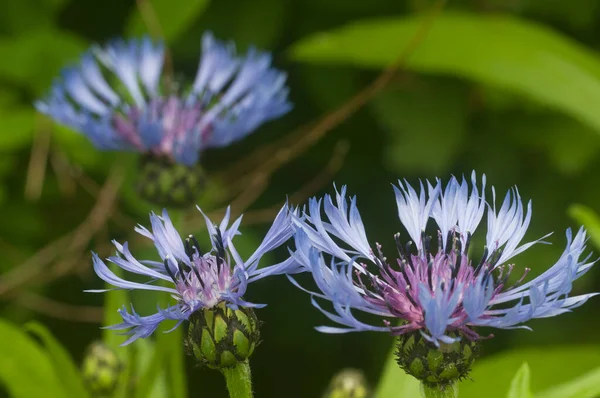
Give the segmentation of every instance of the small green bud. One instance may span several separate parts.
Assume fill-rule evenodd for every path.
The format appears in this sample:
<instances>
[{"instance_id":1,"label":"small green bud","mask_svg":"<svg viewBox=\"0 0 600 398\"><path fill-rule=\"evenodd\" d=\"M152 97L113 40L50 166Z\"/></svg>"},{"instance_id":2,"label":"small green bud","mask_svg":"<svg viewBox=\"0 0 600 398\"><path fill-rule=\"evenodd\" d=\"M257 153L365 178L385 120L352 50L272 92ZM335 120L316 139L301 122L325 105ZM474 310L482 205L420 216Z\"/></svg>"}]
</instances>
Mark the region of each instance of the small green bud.
<instances>
[{"instance_id":1,"label":"small green bud","mask_svg":"<svg viewBox=\"0 0 600 398\"><path fill-rule=\"evenodd\" d=\"M458 380L466 378L479 351L478 343L469 340L457 333L449 333L449 337L461 336L460 340L450 344L441 343L439 349L423 338L419 331L399 336L396 354L398 365L407 373L421 381L427 386L444 388L451 385Z\"/></svg>"},{"instance_id":2,"label":"small green bud","mask_svg":"<svg viewBox=\"0 0 600 398\"><path fill-rule=\"evenodd\" d=\"M114 351L100 341L95 341L87 348L82 365L82 373L85 384L92 395L99 397L110 396L116 387L124 367L122 362Z\"/></svg>"},{"instance_id":3,"label":"small green bud","mask_svg":"<svg viewBox=\"0 0 600 398\"><path fill-rule=\"evenodd\" d=\"M332 380L323 398L367 398L371 396L364 374L360 370L352 369L344 369L336 374Z\"/></svg>"},{"instance_id":4,"label":"small green bud","mask_svg":"<svg viewBox=\"0 0 600 398\"><path fill-rule=\"evenodd\" d=\"M189 317L188 334L186 341L186 345L191 354L202 364L214 369L219 369L234 366L250 357L259 341L259 322L252 308L239 307L236 311L228 307L222 302L213 308L198 310Z\"/></svg>"},{"instance_id":5,"label":"small green bud","mask_svg":"<svg viewBox=\"0 0 600 398\"><path fill-rule=\"evenodd\" d=\"M140 162L137 189L140 196L144 199L152 203L163 206L176 207L184 207L197 202L197 199L203 191L204 187L205 177L203 170L199 164L191 166L175 163L169 159L165 158L159 158L149 155L141 158Z\"/></svg>"}]
</instances>

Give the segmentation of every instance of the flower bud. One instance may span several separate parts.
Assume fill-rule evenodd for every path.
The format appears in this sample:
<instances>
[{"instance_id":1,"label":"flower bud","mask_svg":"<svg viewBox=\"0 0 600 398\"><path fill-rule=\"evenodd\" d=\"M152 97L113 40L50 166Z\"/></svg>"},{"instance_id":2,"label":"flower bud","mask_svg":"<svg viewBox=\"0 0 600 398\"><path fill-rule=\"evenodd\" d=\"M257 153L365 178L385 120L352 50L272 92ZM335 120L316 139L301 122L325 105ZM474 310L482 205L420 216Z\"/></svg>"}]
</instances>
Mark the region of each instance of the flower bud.
<instances>
[{"instance_id":1,"label":"flower bud","mask_svg":"<svg viewBox=\"0 0 600 398\"><path fill-rule=\"evenodd\" d=\"M122 362L114 351L100 341L95 341L87 348L82 365L82 373L85 385L93 396L110 396L116 387L124 367Z\"/></svg>"},{"instance_id":2,"label":"flower bud","mask_svg":"<svg viewBox=\"0 0 600 398\"><path fill-rule=\"evenodd\" d=\"M220 369L233 366L250 357L259 341L259 322L252 308L239 307L236 311L228 307L222 302L212 308L198 310L189 317L188 335L186 345L193 356L202 364L214 369Z\"/></svg>"},{"instance_id":3,"label":"flower bud","mask_svg":"<svg viewBox=\"0 0 600 398\"><path fill-rule=\"evenodd\" d=\"M183 164L175 163L166 158L158 158L150 155L141 158L139 167L137 189L140 196L144 199L152 203L163 206L174 207L184 207L194 203L203 191L205 179L204 173L200 165L187 166Z\"/></svg>"},{"instance_id":4,"label":"flower bud","mask_svg":"<svg viewBox=\"0 0 600 398\"><path fill-rule=\"evenodd\" d=\"M396 354L399 366L407 373L418 379L427 386L444 388L461 379L466 378L479 351L479 346L477 342L471 341L457 333L448 333L449 338L462 337L459 341L449 344L441 343L439 348L430 343L418 332L414 332L399 336Z\"/></svg>"},{"instance_id":5,"label":"flower bud","mask_svg":"<svg viewBox=\"0 0 600 398\"><path fill-rule=\"evenodd\" d=\"M360 371L355 369L344 369L336 374L332 380L323 398L367 398L371 396L364 374Z\"/></svg>"}]
</instances>

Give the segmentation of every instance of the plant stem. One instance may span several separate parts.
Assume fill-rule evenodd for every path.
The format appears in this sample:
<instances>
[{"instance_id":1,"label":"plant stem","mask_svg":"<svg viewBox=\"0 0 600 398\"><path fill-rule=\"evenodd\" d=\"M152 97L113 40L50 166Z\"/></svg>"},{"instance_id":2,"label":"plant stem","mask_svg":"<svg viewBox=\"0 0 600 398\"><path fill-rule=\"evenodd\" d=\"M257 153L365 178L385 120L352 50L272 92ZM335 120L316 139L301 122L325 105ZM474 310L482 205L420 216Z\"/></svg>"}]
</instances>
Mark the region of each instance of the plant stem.
<instances>
[{"instance_id":1,"label":"plant stem","mask_svg":"<svg viewBox=\"0 0 600 398\"><path fill-rule=\"evenodd\" d=\"M421 394L423 398L458 398L458 383L456 382L445 387L432 387L428 386L421 382Z\"/></svg>"},{"instance_id":2,"label":"plant stem","mask_svg":"<svg viewBox=\"0 0 600 398\"><path fill-rule=\"evenodd\" d=\"M235 366L221 369L225 378L230 398L253 398L250 366L248 360L242 362L238 362Z\"/></svg>"}]
</instances>

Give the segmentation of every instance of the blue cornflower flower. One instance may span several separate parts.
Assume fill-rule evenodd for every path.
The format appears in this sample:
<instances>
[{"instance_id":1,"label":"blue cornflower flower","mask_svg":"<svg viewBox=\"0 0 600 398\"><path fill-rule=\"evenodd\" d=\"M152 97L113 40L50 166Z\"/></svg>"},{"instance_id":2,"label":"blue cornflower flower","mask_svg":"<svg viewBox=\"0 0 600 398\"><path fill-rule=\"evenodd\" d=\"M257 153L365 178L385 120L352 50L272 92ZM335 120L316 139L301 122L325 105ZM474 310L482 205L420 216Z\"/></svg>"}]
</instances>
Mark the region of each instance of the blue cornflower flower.
<instances>
[{"instance_id":1,"label":"blue cornflower flower","mask_svg":"<svg viewBox=\"0 0 600 398\"><path fill-rule=\"evenodd\" d=\"M531 201L527 205L526 212L516 187L507 193L499 210L496 209L495 191L493 187L491 205L485 201L485 175L480 189L473 171L470 184L463 178L461 183L453 176L444 189L439 179L433 184L427 182L427 190L421 182L419 193L405 181L394 187L399 217L411 240L405 243L401 242L399 233L395 237L399 258L389 263L378 243L374 251L368 241L356 203L356 197L352 197L348 206L345 187L336 193L335 204L329 194L322 199L311 198L305 218L294 217L296 250L293 256L300 265L312 273L319 291L312 292L314 305L340 327L319 326L317 330L327 333L342 333L356 331L388 331L395 335L403 335L417 331L428 341L438 346L442 343L450 344L459 340L461 335L472 341L481 339L472 327L485 326L506 329L528 327L521 325L530 319L549 317L564 313L582 304L597 293L570 296L573 282L587 272L595 262L585 255L586 233L582 227L574 236L569 228L566 232L566 249L555 264L531 281L523 283L528 268L515 285L508 287L506 283L515 265L507 262L544 238L521 244L531 219ZM481 258L472 259L469 254L472 238L487 210L486 244ZM351 310L358 310L386 318L381 326L364 323L356 318ZM432 247L431 238L424 232L431 218L437 225L437 251ZM323 309L314 298L329 300L333 305L334 313ZM322 207L328 220L322 219Z\"/></svg>"},{"instance_id":2,"label":"blue cornflower flower","mask_svg":"<svg viewBox=\"0 0 600 398\"><path fill-rule=\"evenodd\" d=\"M195 238L191 235L183 241L171 222L166 210L161 215L150 214L151 231L140 225L136 228L136 232L152 240L162 261L138 260L131 254L127 243L121 244L113 240L118 253L108 258L109 261L126 271L151 278L149 282L143 283L129 281L116 276L97 254L93 253L93 264L96 274L103 280L117 288L162 291L170 294L178 303L165 309L158 308L157 314L146 316L139 316L131 305L131 313L124 306L119 312L124 322L107 328L115 330L124 330L131 336L123 345L151 335L163 320L178 320L176 327L199 311L224 306L235 310L239 307L250 308L265 306L248 302L242 298L246 291L248 284L270 275L279 274L289 271L294 264L292 259L267 267L258 269L258 264L263 255L286 242L292 236L291 210L285 205L279 212L264 239L253 254L244 262L233 245L232 239L239 234L238 229L241 222L241 216L229 227L230 213L229 207L220 225L215 225L204 215L212 246L211 251L203 252ZM169 287L159 284L152 284L157 281L165 281L174 285ZM91 290L91 292L104 292L107 290Z\"/></svg>"},{"instance_id":3,"label":"blue cornflower flower","mask_svg":"<svg viewBox=\"0 0 600 398\"><path fill-rule=\"evenodd\" d=\"M149 38L113 41L104 48L93 47L82 56L80 64L63 70L62 77L55 80L49 96L35 104L39 111L84 134L101 150L131 150L168 158L175 162L190 166L197 163L200 153L207 148L226 146L245 137L263 123L283 115L292 108L287 99L286 74L271 67L271 55L251 48L244 57L236 55L234 43L222 43L216 40L211 33L204 33L202 40L202 54L194 84L180 86L161 78L165 54L164 42L154 42Z\"/></svg>"}]
</instances>

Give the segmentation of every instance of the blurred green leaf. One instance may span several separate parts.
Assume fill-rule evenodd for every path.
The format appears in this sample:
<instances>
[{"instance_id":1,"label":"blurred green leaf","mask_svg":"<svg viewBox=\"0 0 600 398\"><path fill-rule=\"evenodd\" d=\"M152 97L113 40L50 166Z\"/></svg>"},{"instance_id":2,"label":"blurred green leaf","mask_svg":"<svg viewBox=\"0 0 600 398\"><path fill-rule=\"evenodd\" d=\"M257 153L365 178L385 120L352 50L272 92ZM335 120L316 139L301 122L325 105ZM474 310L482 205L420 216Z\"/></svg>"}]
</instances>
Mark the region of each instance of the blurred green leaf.
<instances>
[{"instance_id":1,"label":"blurred green leaf","mask_svg":"<svg viewBox=\"0 0 600 398\"><path fill-rule=\"evenodd\" d=\"M69 0L3 0L0 3L0 25L1 29L11 33L19 33L29 31L33 29L48 28L55 24L58 13Z\"/></svg>"},{"instance_id":2,"label":"blurred green leaf","mask_svg":"<svg viewBox=\"0 0 600 398\"><path fill-rule=\"evenodd\" d=\"M600 62L596 55L577 43L542 25L510 16L504 16L448 12L438 17L424 39L408 59L406 67L417 71L435 74L451 74L487 84L500 86L565 112L600 132L600 114L594 105L600 102ZM290 50L291 56L297 60L310 63L339 65L350 64L362 67L383 68L393 63L423 23L423 18L418 15L413 17L377 19L359 22L325 33L316 34L300 40Z\"/></svg>"},{"instance_id":3,"label":"blurred green leaf","mask_svg":"<svg viewBox=\"0 0 600 398\"><path fill-rule=\"evenodd\" d=\"M185 365L184 338L184 325L181 325L174 330L167 333L166 332L174 327L174 322L163 322L169 324L159 329L157 336L157 350L161 350L165 353L163 367L165 365L167 385L169 393L168 397L179 398L187 398L187 387Z\"/></svg>"},{"instance_id":4,"label":"blurred green leaf","mask_svg":"<svg viewBox=\"0 0 600 398\"><path fill-rule=\"evenodd\" d=\"M531 398L532 396L530 389L530 370L526 361L520 367L511 381L509 390L507 398Z\"/></svg>"},{"instance_id":5,"label":"blurred green leaf","mask_svg":"<svg viewBox=\"0 0 600 398\"><path fill-rule=\"evenodd\" d=\"M554 386L537 394L536 393L536 398L594 398L600 396L600 368L596 368L596 369L582 376L570 381L557 386Z\"/></svg>"},{"instance_id":6,"label":"blurred green leaf","mask_svg":"<svg viewBox=\"0 0 600 398\"><path fill-rule=\"evenodd\" d=\"M405 373L398 365L395 358L395 348L393 348L387 358L386 362L375 392L375 396L382 398L412 397L416 397L420 396L420 382L413 377Z\"/></svg>"},{"instance_id":7,"label":"blurred green leaf","mask_svg":"<svg viewBox=\"0 0 600 398\"><path fill-rule=\"evenodd\" d=\"M568 2L557 0L531 0L522 2L514 2L520 5L523 11L527 11L529 15L533 14L537 17L542 17L548 20L567 23L572 28L580 30L588 27L593 28L597 10L598 10L598 2L595 0L572 0ZM493 0L497 3L502 3L506 4L506 0Z\"/></svg>"},{"instance_id":8,"label":"blurred green leaf","mask_svg":"<svg viewBox=\"0 0 600 398\"><path fill-rule=\"evenodd\" d=\"M32 322L25 325L25 329L41 339L49 353L49 357L53 363L54 367L67 395L73 397L79 397L84 398L90 396L83 382L82 376L78 366L75 363L68 352L44 325L36 322Z\"/></svg>"},{"instance_id":9,"label":"blurred green leaf","mask_svg":"<svg viewBox=\"0 0 600 398\"><path fill-rule=\"evenodd\" d=\"M420 172L428 174L443 173L451 164L461 149L467 128L466 124L469 112L467 90L456 82L436 81L417 85L405 90L386 91L372 102L371 109L377 121L388 134L389 145L386 145L386 160L392 170L406 172Z\"/></svg>"},{"instance_id":10,"label":"blurred green leaf","mask_svg":"<svg viewBox=\"0 0 600 398\"><path fill-rule=\"evenodd\" d=\"M156 350L162 352L163 364L166 375L167 388L169 393L168 397L179 398L187 398L187 387L185 367L184 339L183 324L172 330L177 321L164 321L157 330L156 335ZM181 225L180 221L185 213L182 211L171 211L170 216L176 229ZM159 297L159 304L161 308L166 308L174 304L171 298L168 294L161 294Z\"/></svg>"},{"instance_id":11,"label":"blurred green leaf","mask_svg":"<svg viewBox=\"0 0 600 398\"><path fill-rule=\"evenodd\" d=\"M592 242L597 249L600 249L600 217L591 209L583 205L577 204L573 204L568 208L568 213L572 218L585 227L590 238Z\"/></svg>"},{"instance_id":12,"label":"blurred green leaf","mask_svg":"<svg viewBox=\"0 0 600 398\"><path fill-rule=\"evenodd\" d=\"M138 348L143 348L143 353L139 356L146 358L142 363L141 361L140 377L137 383L136 382L137 387L135 391L135 398L145 398L150 396L156 381L161 376L164 357L165 353L158 349L156 344L150 342L145 339L140 339L136 344ZM167 348L163 346L160 348Z\"/></svg>"},{"instance_id":13,"label":"blurred green leaf","mask_svg":"<svg viewBox=\"0 0 600 398\"><path fill-rule=\"evenodd\" d=\"M209 4L209 0L189 0L181 1L159 0L142 0L151 9L152 17L156 17L164 38L167 42L171 42L175 40L191 26L198 18ZM134 7L127 23L126 32L131 36L138 36L147 33L153 26L147 27L138 8Z\"/></svg>"},{"instance_id":14,"label":"blurred green leaf","mask_svg":"<svg viewBox=\"0 0 600 398\"><path fill-rule=\"evenodd\" d=\"M186 46L190 50L195 50L193 57L197 58L198 39L204 31L209 30L214 32L216 36L223 40L234 40L238 49L244 49L251 45L264 49L273 47L281 37L281 33L288 20L290 5L290 0L254 0L250 2L241 2L237 0L220 0L212 4L198 25L193 28L194 34L189 35L188 40L192 41ZM232 13L232 8L237 11Z\"/></svg>"},{"instance_id":15,"label":"blurred green leaf","mask_svg":"<svg viewBox=\"0 0 600 398\"><path fill-rule=\"evenodd\" d=\"M36 113L33 109L24 107L15 109L4 109L0 110L0 150L7 151L19 149L28 146L31 142L33 136Z\"/></svg>"},{"instance_id":16,"label":"blurred green leaf","mask_svg":"<svg viewBox=\"0 0 600 398\"><path fill-rule=\"evenodd\" d=\"M83 52L86 47L85 41L71 33L57 29L34 30L20 36L11 38L0 38L0 79L6 79L29 89L35 94L39 94L48 90L52 79L58 75L59 70Z\"/></svg>"},{"instance_id":17,"label":"blurred green leaf","mask_svg":"<svg viewBox=\"0 0 600 398\"><path fill-rule=\"evenodd\" d=\"M115 153L99 151L93 145L85 135L70 128L59 124L53 124L53 139L63 151L69 160L86 170L107 170L107 164L113 163L108 160L115 159Z\"/></svg>"},{"instance_id":18,"label":"blurred green leaf","mask_svg":"<svg viewBox=\"0 0 600 398\"><path fill-rule=\"evenodd\" d=\"M596 159L600 149L600 141L596 132L587 125L583 124L569 116L547 111L542 111L523 113L522 111L503 113L506 126L506 136L511 138L517 143L537 152L542 151L546 153L551 160L554 167L564 175L571 176L579 174L591 163ZM542 138L537 132L543 131Z\"/></svg>"},{"instance_id":19,"label":"blurred green leaf","mask_svg":"<svg viewBox=\"0 0 600 398\"><path fill-rule=\"evenodd\" d=\"M0 319L0 376L0 382L13 398L50 397L60 398L69 396L62 387L61 381L57 376L51 360L36 342L23 331L4 320Z\"/></svg>"},{"instance_id":20,"label":"blurred green leaf","mask_svg":"<svg viewBox=\"0 0 600 398\"><path fill-rule=\"evenodd\" d=\"M116 398L126 398L129 396L128 383L132 375L132 365L135 358L134 348L130 345L123 347L119 346L129 337L114 330L103 329L103 342L116 353L125 366L125 370L121 373L119 383L117 383L117 388L113 395ZM127 307L130 303L128 291L123 289L116 289L111 285L106 283L105 289L111 289L104 293L104 315L103 326L109 326L121 323L122 319L118 311L123 306ZM110 262L109 267L118 277L125 278L124 271L119 267Z\"/></svg>"},{"instance_id":21,"label":"blurred green leaf","mask_svg":"<svg viewBox=\"0 0 600 398\"><path fill-rule=\"evenodd\" d=\"M600 346L594 345L582 346L545 347L537 348L520 348L500 354L488 357L475 363L472 371L469 376L473 381L465 380L460 385L460 398L479 398L484 396L488 398L505 398L514 376L514 370L522 366L523 362L527 362L533 373L530 380L530 391L534 393L547 389L551 386L566 382L588 371L597 367L600 362Z\"/></svg>"}]
</instances>

